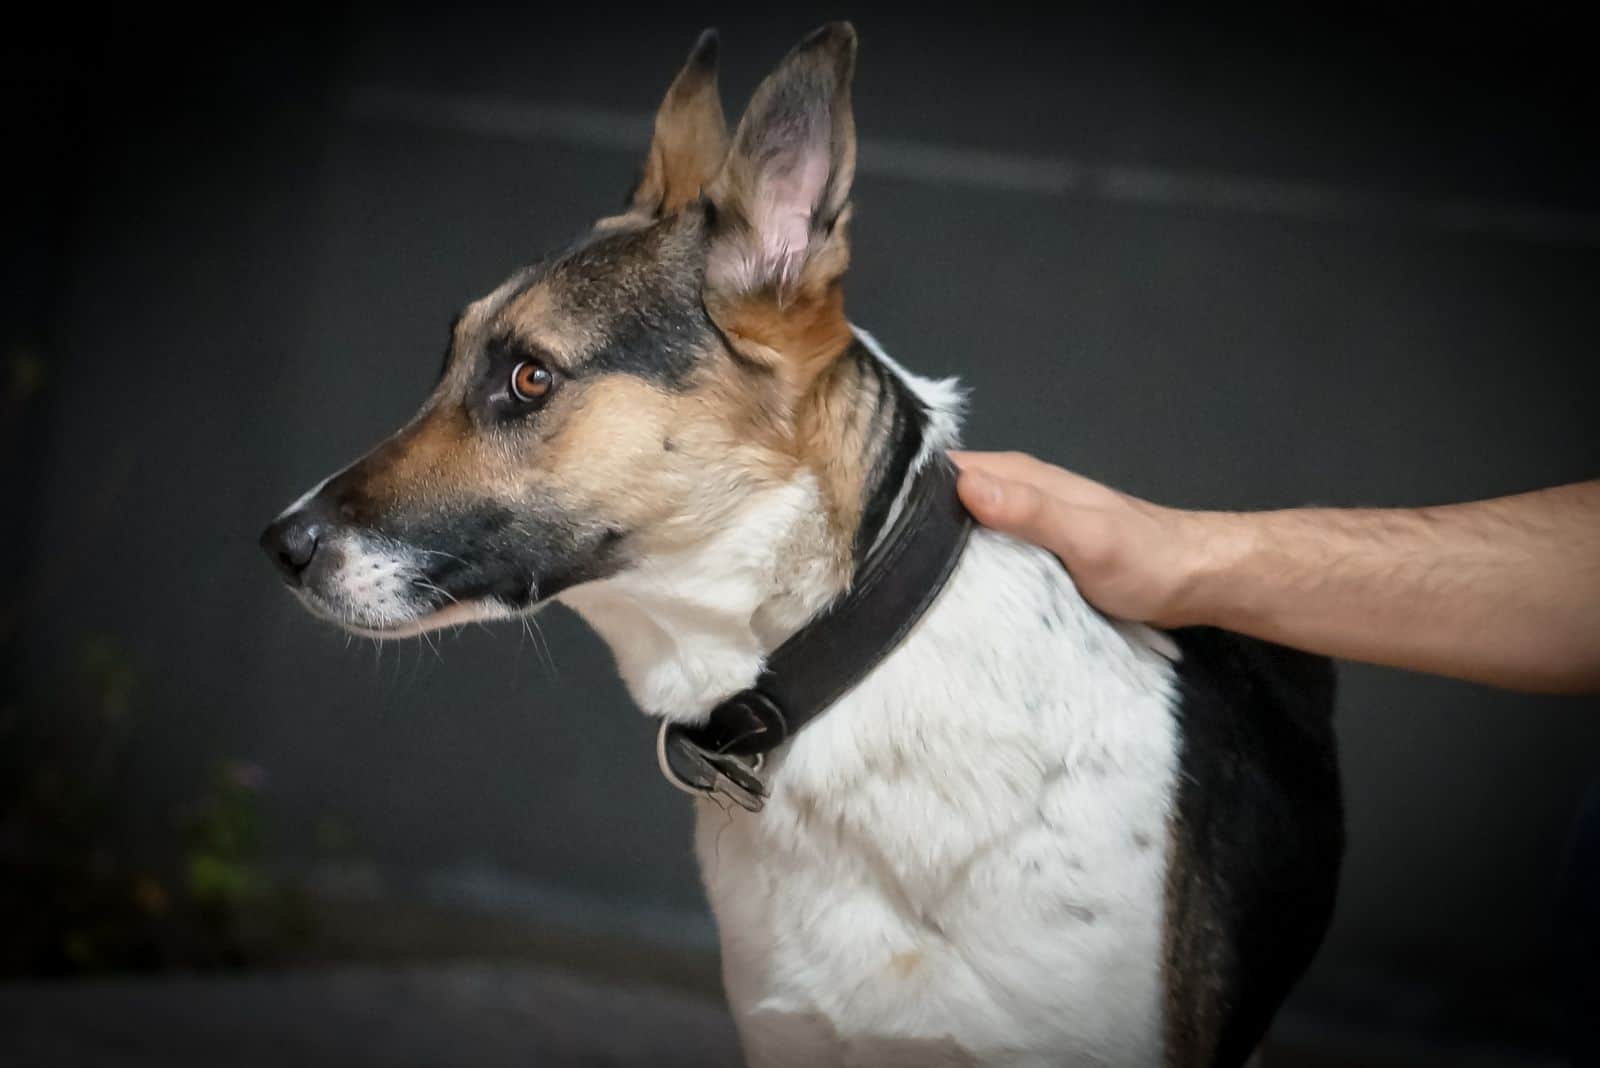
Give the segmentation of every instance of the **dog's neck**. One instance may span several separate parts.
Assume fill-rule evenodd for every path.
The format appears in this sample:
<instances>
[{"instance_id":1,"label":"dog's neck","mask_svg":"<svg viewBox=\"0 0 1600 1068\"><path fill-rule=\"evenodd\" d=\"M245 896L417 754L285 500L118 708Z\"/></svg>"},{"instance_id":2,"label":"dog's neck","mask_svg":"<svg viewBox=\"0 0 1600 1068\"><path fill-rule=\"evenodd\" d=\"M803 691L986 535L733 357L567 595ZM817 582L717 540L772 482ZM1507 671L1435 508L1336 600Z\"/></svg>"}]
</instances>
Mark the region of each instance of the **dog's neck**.
<instances>
[{"instance_id":1,"label":"dog's neck","mask_svg":"<svg viewBox=\"0 0 1600 1068\"><path fill-rule=\"evenodd\" d=\"M910 376L889 358L866 332L857 330L857 343L842 359L855 361L846 390L859 440L839 442L837 457L784 483L752 495L718 536L599 582L576 587L560 597L607 641L633 698L647 714L681 722L698 722L718 700L755 682L767 654L825 609L848 586L854 569L898 513L914 475L931 454L954 445L961 398L953 380L934 382Z\"/></svg>"}]
</instances>

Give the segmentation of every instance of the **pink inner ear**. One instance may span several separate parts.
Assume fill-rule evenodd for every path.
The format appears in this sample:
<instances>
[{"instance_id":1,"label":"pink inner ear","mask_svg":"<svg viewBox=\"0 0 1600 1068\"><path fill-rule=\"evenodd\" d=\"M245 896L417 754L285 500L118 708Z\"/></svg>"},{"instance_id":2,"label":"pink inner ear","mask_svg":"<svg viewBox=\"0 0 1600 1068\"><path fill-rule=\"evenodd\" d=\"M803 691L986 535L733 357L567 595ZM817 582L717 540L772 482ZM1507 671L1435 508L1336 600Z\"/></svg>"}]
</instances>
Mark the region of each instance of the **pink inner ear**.
<instances>
[{"instance_id":1,"label":"pink inner ear","mask_svg":"<svg viewBox=\"0 0 1600 1068\"><path fill-rule=\"evenodd\" d=\"M766 175L759 183L751 217L760 240L763 271L782 285L792 281L803 265L809 242L811 224L828 177L829 165L825 145L810 145L801 153L798 167L791 171Z\"/></svg>"}]
</instances>

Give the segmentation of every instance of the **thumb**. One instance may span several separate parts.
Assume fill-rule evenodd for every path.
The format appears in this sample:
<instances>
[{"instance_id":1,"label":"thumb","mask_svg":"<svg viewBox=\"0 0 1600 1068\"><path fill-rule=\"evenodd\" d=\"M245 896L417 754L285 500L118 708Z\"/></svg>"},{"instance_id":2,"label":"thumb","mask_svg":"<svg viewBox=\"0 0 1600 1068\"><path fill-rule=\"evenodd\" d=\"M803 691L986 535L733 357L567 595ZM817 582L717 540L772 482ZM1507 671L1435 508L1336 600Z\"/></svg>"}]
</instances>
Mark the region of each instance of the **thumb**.
<instances>
[{"instance_id":1,"label":"thumb","mask_svg":"<svg viewBox=\"0 0 1600 1068\"><path fill-rule=\"evenodd\" d=\"M1050 520L1054 512L1050 501L1035 487L1029 484L1006 479L972 469L962 471L958 484L958 492L970 512L984 525L1054 550Z\"/></svg>"}]
</instances>

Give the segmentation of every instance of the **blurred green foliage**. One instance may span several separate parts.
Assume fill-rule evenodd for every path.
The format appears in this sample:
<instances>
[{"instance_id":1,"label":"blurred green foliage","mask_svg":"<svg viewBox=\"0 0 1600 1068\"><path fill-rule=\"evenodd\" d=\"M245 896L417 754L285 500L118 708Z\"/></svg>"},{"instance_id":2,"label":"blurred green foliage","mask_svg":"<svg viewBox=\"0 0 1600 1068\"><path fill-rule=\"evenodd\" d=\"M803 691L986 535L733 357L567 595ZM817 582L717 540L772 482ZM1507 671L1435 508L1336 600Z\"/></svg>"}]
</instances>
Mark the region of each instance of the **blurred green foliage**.
<instances>
[{"instance_id":1,"label":"blurred green foliage","mask_svg":"<svg viewBox=\"0 0 1600 1068\"><path fill-rule=\"evenodd\" d=\"M139 669L120 642L106 635L81 639L69 662L48 670L28 659L21 604L25 567L0 575L0 931L0 975L81 973L105 970L216 966L279 961L294 952L310 938L309 905L297 887L268 871L271 844L261 802L267 774L256 766L236 760L218 760L198 788L174 807L150 799L162 791L134 784L135 749L154 735L161 709L150 707ZM0 481L8 500L27 502L37 474L33 455L53 382L47 346L14 337L0 345ZM7 558L26 561L30 548L20 506L0 521L0 546Z\"/></svg>"},{"instance_id":2,"label":"blurred green foliage","mask_svg":"<svg viewBox=\"0 0 1600 1068\"><path fill-rule=\"evenodd\" d=\"M301 891L268 871L262 797L267 781L265 770L243 761L219 760L198 792L171 812L143 813L128 808L130 759L145 714L140 674L117 642L103 636L85 641L63 683L30 701L7 695L0 706L0 913L9 936L0 943L0 974L68 974L107 970L228 966L270 963L292 954L310 938L309 906Z\"/></svg>"}]
</instances>

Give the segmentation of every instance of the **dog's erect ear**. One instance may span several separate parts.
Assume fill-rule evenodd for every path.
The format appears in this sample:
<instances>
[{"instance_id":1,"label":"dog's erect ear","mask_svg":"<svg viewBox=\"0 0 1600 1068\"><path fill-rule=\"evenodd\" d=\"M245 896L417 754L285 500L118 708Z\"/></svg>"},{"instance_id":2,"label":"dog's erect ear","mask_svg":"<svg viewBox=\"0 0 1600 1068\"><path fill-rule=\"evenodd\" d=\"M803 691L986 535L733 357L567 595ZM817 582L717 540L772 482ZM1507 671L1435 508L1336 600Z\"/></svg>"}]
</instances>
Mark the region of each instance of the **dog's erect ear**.
<instances>
[{"instance_id":1,"label":"dog's erect ear","mask_svg":"<svg viewBox=\"0 0 1600 1068\"><path fill-rule=\"evenodd\" d=\"M727 150L728 134L717 85L718 33L713 28L702 32L686 63L669 88L657 112L652 143L639 181L629 199L628 214L649 219L673 214L696 199L721 166Z\"/></svg>"},{"instance_id":2,"label":"dog's erect ear","mask_svg":"<svg viewBox=\"0 0 1600 1068\"><path fill-rule=\"evenodd\" d=\"M839 278L847 265L846 212L855 166L856 145L850 91L858 41L853 26L844 22L826 25L805 38L758 87L739 125L723 168L705 192L715 210L707 280L708 294L718 305L769 292L781 307L800 291L817 292Z\"/></svg>"}]
</instances>

